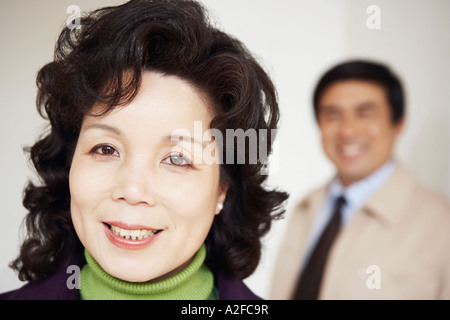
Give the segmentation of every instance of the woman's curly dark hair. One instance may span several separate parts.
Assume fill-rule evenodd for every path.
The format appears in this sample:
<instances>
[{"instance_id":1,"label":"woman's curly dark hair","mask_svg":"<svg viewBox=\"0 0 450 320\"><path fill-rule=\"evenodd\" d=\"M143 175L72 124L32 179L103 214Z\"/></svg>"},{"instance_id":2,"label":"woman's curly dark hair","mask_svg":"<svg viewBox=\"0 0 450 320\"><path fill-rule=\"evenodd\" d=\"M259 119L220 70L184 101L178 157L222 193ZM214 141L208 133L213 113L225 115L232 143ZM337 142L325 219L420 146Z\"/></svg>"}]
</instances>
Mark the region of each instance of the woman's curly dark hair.
<instances>
[{"instance_id":1,"label":"woman's curly dark hair","mask_svg":"<svg viewBox=\"0 0 450 320\"><path fill-rule=\"evenodd\" d=\"M54 61L44 66L37 75L37 106L41 116L50 120L50 130L29 149L31 159L41 179L40 186L30 182L25 190L23 204L29 212L26 218L27 236L22 245L18 258L11 263L11 267L18 271L20 280L35 280L49 277L70 255L79 254L83 248L72 225L70 209L69 170L83 119L94 104L101 103L106 106L105 113L120 105L125 105L135 97L140 86L142 72L149 70L180 77L206 93L212 100L215 116L210 126L224 133L226 129L266 129L267 137L265 141L268 155L272 151L271 135L279 120L279 112L276 91L270 78L256 60L241 42L212 26L203 7L195 1L171 0L133 0L119 6L99 9L81 17L81 29L63 28L55 48ZM260 158L255 165L248 162L248 148L245 148L245 164L221 164L221 184L228 186L226 200L221 214L216 216L206 240L207 250L206 263L215 273L219 272L229 277L244 278L250 275L259 263L261 252L261 238L270 228L272 221L284 213L283 205L288 195L282 191L271 190L264 186L267 176L260 173L264 165ZM234 144L234 150L223 150L234 153L235 160L243 151Z\"/></svg>"}]
</instances>

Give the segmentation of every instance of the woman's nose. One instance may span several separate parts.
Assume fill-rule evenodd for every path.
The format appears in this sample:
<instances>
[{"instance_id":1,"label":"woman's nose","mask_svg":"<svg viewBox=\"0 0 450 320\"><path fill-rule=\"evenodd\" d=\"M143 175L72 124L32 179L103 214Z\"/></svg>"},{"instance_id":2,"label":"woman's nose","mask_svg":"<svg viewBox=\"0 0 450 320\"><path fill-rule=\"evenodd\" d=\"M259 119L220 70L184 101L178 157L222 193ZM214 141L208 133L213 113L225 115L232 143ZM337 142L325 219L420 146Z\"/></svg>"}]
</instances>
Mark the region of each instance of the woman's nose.
<instances>
[{"instance_id":1,"label":"woman's nose","mask_svg":"<svg viewBox=\"0 0 450 320\"><path fill-rule=\"evenodd\" d=\"M148 166L138 161L128 161L121 164L116 173L114 182L115 184L112 193L113 200L118 201L126 201L128 204L133 205L143 204L149 206L155 206L157 197L154 190L155 182L154 175Z\"/></svg>"}]
</instances>

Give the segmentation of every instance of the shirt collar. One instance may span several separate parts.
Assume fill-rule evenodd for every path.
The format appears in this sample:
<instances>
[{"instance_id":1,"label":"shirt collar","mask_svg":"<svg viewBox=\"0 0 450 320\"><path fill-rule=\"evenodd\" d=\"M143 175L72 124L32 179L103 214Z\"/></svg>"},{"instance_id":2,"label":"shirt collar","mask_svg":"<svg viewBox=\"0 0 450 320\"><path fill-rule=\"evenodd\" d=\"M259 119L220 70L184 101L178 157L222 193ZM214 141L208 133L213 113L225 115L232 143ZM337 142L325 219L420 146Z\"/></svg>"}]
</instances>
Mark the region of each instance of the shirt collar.
<instances>
[{"instance_id":1,"label":"shirt collar","mask_svg":"<svg viewBox=\"0 0 450 320\"><path fill-rule=\"evenodd\" d=\"M361 209L367 202L387 181L394 171L397 163L392 159L391 159L369 176L354 183L347 187L343 186L338 176L334 177L330 184L328 192L328 197L333 201L342 195L345 197L347 210L351 213L355 213Z\"/></svg>"}]
</instances>

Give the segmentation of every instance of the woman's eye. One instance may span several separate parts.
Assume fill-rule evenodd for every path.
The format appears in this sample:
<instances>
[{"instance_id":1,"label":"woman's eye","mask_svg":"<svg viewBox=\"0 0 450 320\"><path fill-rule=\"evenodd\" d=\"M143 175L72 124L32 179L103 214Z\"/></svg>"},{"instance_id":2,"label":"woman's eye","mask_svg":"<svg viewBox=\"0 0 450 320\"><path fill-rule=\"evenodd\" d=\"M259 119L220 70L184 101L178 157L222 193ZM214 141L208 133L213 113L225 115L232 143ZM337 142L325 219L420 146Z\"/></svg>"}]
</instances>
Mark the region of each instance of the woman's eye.
<instances>
[{"instance_id":1,"label":"woman's eye","mask_svg":"<svg viewBox=\"0 0 450 320\"><path fill-rule=\"evenodd\" d=\"M188 165L189 166L191 165L190 161L186 159L183 155L179 154L173 154L164 159L164 162L172 165L179 166L184 166Z\"/></svg>"},{"instance_id":2,"label":"woman's eye","mask_svg":"<svg viewBox=\"0 0 450 320\"><path fill-rule=\"evenodd\" d=\"M101 146L97 146L92 149L91 152L92 153L100 155L109 156L117 156L119 155L116 149L113 147L109 145L99 145Z\"/></svg>"}]
</instances>

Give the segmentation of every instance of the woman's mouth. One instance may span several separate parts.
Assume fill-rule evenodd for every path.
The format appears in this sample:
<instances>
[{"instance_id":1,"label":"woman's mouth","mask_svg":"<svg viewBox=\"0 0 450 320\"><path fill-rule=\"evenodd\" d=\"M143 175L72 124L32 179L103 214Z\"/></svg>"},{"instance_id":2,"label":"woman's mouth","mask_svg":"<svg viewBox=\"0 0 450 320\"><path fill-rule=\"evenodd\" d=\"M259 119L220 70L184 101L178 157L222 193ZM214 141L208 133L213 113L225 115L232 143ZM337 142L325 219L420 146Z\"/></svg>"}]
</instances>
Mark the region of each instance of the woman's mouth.
<instances>
[{"instance_id":1,"label":"woman's mouth","mask_svg":"<svg viewBox=\"0 0 450 320\"><path fill-rule=\"evenodd\" d=\"M104 225L106 234L109 240L115 245L122 248L129 249L140 249L146 247L159 237L159 234L163 232L163 229L158 229L148 228L144 226L132 226L126 225L122 223L105 222Z\"/></svg>"},{"instance_id":2,"label":"woman's mouth","mask_svg":"<svg viewBox=\"0 0 450 320\"><path fill-rule=\"evenodd\" d=\"M152 236L160 231L161 230L148 230L144 229L130 230L125 229L112 225L111 224L110 228L114 234L115 234L122 237L122 238L134 240L141 240L147 238L148 236Z\"/></svg>"}]
</instances>

